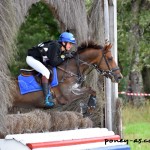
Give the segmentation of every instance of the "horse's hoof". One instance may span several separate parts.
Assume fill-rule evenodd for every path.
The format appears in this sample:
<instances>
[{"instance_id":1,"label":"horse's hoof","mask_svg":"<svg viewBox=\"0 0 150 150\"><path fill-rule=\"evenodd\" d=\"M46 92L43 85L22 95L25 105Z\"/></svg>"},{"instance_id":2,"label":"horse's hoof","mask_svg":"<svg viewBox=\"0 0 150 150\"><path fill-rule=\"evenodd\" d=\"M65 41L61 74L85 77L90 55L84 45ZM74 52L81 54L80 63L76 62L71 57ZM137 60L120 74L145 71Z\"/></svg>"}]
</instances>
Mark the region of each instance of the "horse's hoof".
<instances>
[{"instance_id":1,"label":"horse's hoof","mask_svg":"<svg viewBox=\"0 0 150 150\"><path fill-rule=\"evenodd\" d=\"M97 96L91 95L88 102L88 107L93 109L94 108L95 110L96 106L96 100L97 102L96 97Z\"/></svg>"}]
</instances>

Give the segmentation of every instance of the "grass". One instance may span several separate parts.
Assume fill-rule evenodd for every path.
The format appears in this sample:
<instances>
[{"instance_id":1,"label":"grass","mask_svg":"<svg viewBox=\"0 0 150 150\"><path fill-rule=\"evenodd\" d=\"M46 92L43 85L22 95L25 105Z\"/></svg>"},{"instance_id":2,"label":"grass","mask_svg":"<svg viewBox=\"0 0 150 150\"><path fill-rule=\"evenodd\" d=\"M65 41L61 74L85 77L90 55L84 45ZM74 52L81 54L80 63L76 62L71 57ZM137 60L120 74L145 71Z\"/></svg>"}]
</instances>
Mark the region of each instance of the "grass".
<instances>
[{"instance_id":1,"label":"grass","mask_svg":"<svg viewBox=\"0 0 150 150\"><path fill-rule=\"evenodd\" d=\"M149 150L150 148L150 102L147 101L147 103L139 108L134 107L128 104L123 109L123 117L122 115L123 123L123 138L129 140L129 145L131 148L131 150Z\"/></svg>"}]
</instances>

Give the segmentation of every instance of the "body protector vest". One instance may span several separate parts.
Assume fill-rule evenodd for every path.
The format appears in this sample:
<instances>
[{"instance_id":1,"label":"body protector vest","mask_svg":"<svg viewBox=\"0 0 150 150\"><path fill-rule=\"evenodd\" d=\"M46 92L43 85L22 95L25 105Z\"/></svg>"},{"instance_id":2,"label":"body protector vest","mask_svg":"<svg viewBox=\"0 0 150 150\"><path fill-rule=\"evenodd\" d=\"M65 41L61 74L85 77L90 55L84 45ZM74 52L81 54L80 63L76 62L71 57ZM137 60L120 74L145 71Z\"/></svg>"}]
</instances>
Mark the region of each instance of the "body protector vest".
<instances>
[{"instance_id":1,"label":"body protector vest","mask_svg":"<svg viewBox=\"0 0 150 150\"><path fill-rule=\"evenodd\" d=\"M39 51L41 54L42 60L45 65L47 60L48 60L47 53L48 49L48 45L53 41L51 40L49 41L43 42L37 45L36 47Z\"/></svg>"}]
</instances>

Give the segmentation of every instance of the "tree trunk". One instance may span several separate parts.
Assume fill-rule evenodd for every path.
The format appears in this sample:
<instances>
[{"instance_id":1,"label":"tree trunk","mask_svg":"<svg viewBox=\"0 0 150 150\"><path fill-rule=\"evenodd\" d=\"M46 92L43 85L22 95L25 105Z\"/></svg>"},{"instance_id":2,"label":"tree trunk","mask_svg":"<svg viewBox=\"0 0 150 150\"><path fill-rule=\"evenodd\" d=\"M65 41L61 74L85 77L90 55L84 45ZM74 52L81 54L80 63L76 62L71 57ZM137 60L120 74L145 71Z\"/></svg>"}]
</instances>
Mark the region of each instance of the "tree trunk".
<instances>
[{"instance_id":1,"label":"tree trunk","mask_svg":"<svg viewBox=\"0 0 150 150\"><path fill-rule=\"evenodd\" d=\"M146 66L142 71L143 80L144 86L144 90L146 93L150 93L150 68L146 68Z\"/></svg>"},{"instance_id":2,"label":"tree trunk","mask_svg":"<svg viewBox=\"0 0 150 150\"><path fill-rule=\"evenodd\" d=\"M130 73L131 89L133 93L138 93L143 92L143 84L142 75L140 69L138 68L139 60L139 46L140 34L139 20L139 14L140 10L141 0L132 0L131 7L131 12L133 15L133 24L131 26L131 31L130 29L131 35L129 41L130 41L129 46L129 52L133 53L132 54L131 70ZM142 102L144 102L144 97L136 96L132 97L133 100L132 103L137 106L141 105Z\"/></svg>"}]
</instances>

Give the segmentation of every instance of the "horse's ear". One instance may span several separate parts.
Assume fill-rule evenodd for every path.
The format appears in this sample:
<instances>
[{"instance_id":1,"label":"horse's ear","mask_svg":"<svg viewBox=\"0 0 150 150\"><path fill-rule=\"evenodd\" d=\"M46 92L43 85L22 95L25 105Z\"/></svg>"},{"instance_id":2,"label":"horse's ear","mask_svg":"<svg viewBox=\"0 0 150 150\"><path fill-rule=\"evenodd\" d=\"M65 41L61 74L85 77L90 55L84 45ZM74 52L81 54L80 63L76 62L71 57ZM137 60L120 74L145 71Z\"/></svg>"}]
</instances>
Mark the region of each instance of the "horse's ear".
<instances>
[{"instance_id":1,"label":"horse's ear","mask_svg":"<svg viewBox=\"0 0 150 150\"><path fill-rule=\"evenodd\" d=\"M112 47L112 44L110 42L108 46L107 45L108 49L109 51Z\"/></svg>"},{"instance_id":2,"label":"horse's ear","mask_svg":"<svg viewBox=\"0 0 150 150\"><path fill-rule=\"evenodd\" d=\"M109 50L112 48L112 44L108 42L106 42L104 46L104 51L108 51Z\"/></svg>"}]
</instances>

